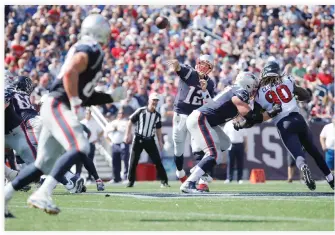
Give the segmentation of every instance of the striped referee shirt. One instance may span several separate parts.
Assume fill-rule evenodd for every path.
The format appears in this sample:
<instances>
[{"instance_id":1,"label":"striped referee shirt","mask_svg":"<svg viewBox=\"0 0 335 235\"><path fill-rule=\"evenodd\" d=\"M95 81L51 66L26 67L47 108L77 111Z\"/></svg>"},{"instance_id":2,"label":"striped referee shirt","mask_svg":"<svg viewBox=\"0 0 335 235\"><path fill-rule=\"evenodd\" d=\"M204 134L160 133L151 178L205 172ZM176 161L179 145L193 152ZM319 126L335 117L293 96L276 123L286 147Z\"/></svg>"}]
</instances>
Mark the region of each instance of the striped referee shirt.
<instances>
[{"instance_id":1,"label":"striped referee shirt","mask_svg":"<svg viewBox=\"0 0 335 235\"><path fill-rule=\"evenodd\" d=\"M141 107L136 110L130 117L131 122L136 125L135 133L140 136L148 138L149 137L154 137L155 135L155 131L156 129L160 129L162 125L161 122L161 115L156 110L153 112L149 112L147 108L148 107Z\"/></svg>"}]
</instances>

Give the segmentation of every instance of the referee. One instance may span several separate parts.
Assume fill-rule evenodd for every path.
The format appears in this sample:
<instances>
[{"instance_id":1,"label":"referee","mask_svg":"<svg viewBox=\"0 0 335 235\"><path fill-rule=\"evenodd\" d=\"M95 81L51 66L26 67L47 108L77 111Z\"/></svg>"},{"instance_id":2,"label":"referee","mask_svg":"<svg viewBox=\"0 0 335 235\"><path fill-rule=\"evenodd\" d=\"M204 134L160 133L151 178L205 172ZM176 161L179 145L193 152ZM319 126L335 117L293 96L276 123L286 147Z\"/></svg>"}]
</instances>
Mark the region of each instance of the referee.
<instances>
[{"instance_id":1,"label":"referee","mask_svg":"<svg viewBox=\"0 0 335 235\"><path fill-rule=\"evenodd\" d=\"M128 124L124 143L131 143L131 136L132 124L136 125L135 136L133 140L132 145L130 160L130 167L128 173L128 179L129 181L127 187L133 187L135 181L136 173L136 169L141 154L144 149L148 154L151 159L156 166L161 183L161 187L169 187L167 175L160 158L160 154L155 142L155 131L156 131L159 144L161 151L163 147L162 133L161 130L161 116L156 110L157 105L159 100L159 95L156 93L152 93L149 98L149 103L147 107L143 107L138 109L130 116Z\"/></svg>"}]
</instances>

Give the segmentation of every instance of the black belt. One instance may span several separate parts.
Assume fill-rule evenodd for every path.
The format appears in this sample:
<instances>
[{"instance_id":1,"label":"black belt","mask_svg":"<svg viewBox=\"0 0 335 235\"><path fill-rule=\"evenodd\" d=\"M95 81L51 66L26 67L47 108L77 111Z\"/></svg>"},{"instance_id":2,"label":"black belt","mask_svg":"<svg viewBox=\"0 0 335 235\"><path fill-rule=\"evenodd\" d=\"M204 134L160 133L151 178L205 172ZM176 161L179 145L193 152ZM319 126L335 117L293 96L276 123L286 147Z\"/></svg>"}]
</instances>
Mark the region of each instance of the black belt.
<instances>
[{"instance_id":1,"label":"black belt","mask_svg":"<svg viewBox=\"0 0 335 235\"><path fill-rule=\"evenodd\" d=\"M142 139L143 140L150 140L154 139L154 136L146 137L138 134L134 134L137 135L135 136Z\"/></svg>"}]
</instances>

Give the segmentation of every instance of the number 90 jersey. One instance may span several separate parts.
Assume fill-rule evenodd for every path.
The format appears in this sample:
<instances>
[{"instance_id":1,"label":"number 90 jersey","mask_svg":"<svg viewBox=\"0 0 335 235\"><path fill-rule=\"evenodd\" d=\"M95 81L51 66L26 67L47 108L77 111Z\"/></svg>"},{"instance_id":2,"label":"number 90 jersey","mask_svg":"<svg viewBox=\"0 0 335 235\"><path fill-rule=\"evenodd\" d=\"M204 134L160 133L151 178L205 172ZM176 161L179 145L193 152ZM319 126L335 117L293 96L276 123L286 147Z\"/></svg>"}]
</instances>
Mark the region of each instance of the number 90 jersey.
<instances>
[{"instance_id":1,"label":"number 90 jersey","mask_svg":"<svg viewBox=\"0 0 335 235\"><path fill-rule=\"evenodd\" d=\"M180 64L181 70L177 72L180 78L178 86L178 91L177 96L174 103L174 111L179 114L183 114L188 115L192 113L192 111L197 109L203 105L202 89L201 89L199 76L195 69L188 65L184 65ZM207 76L205 78L207 81L207 91L208 91L207 95L214 96L214 81ZM210 98L209 96L205 98Z\"/></svg>"},{"instance_id":2,"label":"number 90 jersey","mask_svg":"<svg viewBox=\"0 0 335 235\"><path fill-rule=\"evenodd\" d=\"M82 105L85 105L85 103L93 93L95 87L102 76L102 72L101 71L104 54L100 46L97 42L85 40L86 41L80 41L73 45L68 52L64 63L59 74L52 85L50 92L50 96L55 97L62 101L69 106L69 100L65 91L63 83L63 79L65 71L68 65L75 54L79 52L85 52L88 56L88 62L86 70L79 74L78 88L78 92L79 96L82 101Z\"/></svg>"},{"instance_id":3,"label":"number 90 jersey","mask_svg":"<svg viewBox=\"0 0 335 235\"><path fill-rule=\"evenodd\" d=\"M273 103L277 103L282 105L282 112L272 119L276 123L286 116L292 112L299 112L298 105L293 93L294 89L294 80L291 76L287 75L282 78L282 83L273 84L271 88L270 85L264 86L259 88L258 93L256 96L255 100L264 110L269 111L273 108Z\"/></svg>"}]
</instances>

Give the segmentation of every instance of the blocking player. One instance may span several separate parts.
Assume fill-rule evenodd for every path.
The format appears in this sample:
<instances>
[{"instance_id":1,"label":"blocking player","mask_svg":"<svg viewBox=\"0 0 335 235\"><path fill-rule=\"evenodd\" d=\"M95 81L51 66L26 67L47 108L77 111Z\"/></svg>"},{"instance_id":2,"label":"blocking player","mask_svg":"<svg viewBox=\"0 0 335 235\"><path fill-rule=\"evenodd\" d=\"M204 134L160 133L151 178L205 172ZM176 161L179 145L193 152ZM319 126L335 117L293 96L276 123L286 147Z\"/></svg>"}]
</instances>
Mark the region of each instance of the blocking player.
<instances>
[{"instance_id":1,"label":"blocking player","mask_svg":"<svg viewBox=\"0 0 335 235\"><path fill-rule=\"evenodd\" d=\"M197 164L192 173L180 187L181 192L188 193L196 193L200 192L195 186L195 182L204 174L212 169L216 164L216 160L221 151L217 150L227 150L230 145L229 137L223 139L219 136L226 136L222 129L219 126L233 119L239 115L241 115L251 123L258 123L271 118L281 111L276 105L273 110L263 113L263 115L259 113L254 113L249 106L249 101L254 95L258 86L258 80L255 75L249 72L241 72L238 75L233 85L229 86L215 97L213 100L194 111L188 117L186 122L188 130L198 146L205 152L204 158ZM216 131L214 128L221 129Z\"/></svg>"},{"instance_id":2,"label":"blocking player","mask_svg":"<svg viewBox=\"0 0 335 235\"><path fill-rule=\"evenodd\" d=\"M40 135L42 127L42 120L37 111L31 103L30 96L33 91L34 87L32 82L30 78L25 76L19 76L14 78L13 82L15 89L13 97L13 105L16 112L22 119L24 124L26 128L27 136L36 151L38 144L38 139ZM78 192L76 185L85 181L79 177L75 177L75 175L69 171L65 173L65 174L61 181L60 181L70 193L74 193ZM16 182L14 180L14 188ZM58 153L61 155L62 151Z\"/></svg>"},{"instance_id":3,"label":"blocking player","mask_svg":"<svg viewBox=\"0 0 335 235\"><path fill-rule=\"evenodd\" d=\"M301 146L312 156L319 168L323 173L328 183L333 190L334 188L334 177L327 165L321 153L314 143L312 133L309 127L299 111L297 100L302 101L309 100L310 96L308 91L296 85L292 76L281 73L279 65L275 61L271 61L266 64L261 73L261 78L260 85L255 100L255 109L271 110L274 105L280 105L283 111L274 118L273 120L278 130L281 140L288 151L295 160L297 168L301 170L305 183L310 190L315 190L316 186L305 160L305 154ZM243 126L237 123L237 129ZM246 123L243 125L249 125Z\"/></svg>"},{"instance_id":4,"label":"blocking player","mask_svg":"<svg viewBox=\"0 0 335 235\"><path fill-rule=\"evenodd\" d=\"M182 183L187 179L183 166L185 141L187 135L186 120L187 118L192 112L206 103L214 96L214 88L215 86L213 80L208 75L212 70L214 66L213 58L209 55L201 55L198 60L195 69L188 65L181 64L176 60L171 60L167 62L167 65L173 68L180 78L177 94L174 105L173 128L174 158L177 170L176 169L176 174ZM194 140L191 140L192 149L195 156L202 159L204 153L193 144ZM203 181L200 182L198 187L208 191L208 185Z\"/></svg>"},{"instance_id":5,"label":"blocking player","mask_svg":"<svg viewBox=\"0 0 335 235\"><path fill-rule=\"evenodd\" d=\"M48 175L45 181L42 185L34 194L29 197L28 202L29 206L38 208L50 214L57 214L61 211L53 204L51 197L52 192L57 182L72 165L86 157L89 151L89 144L87 139L84 135L83 128L77 117L80 106L98 105L118 101L124 97L123 93L116 89L111 95L103 93L97 92L94 89L102 74L101 69L104 56L101 46L107 45L109 41L110 31L110 27L106 19L101 14L93 14L86 17L82 23L81 28L81 37L79 41L71 47L67 54L65 61L57 78L54 82L47 97L42 105L40 113L43 121L43 125L39 140L38 153L35 163L30 165L18 174L23 186L43 174ZM6 198L10 198L15 189L8 187L5 191ZM66 149L66 153L59 158L55 151L60 148Z\"/></svg>"}]
</instances>

